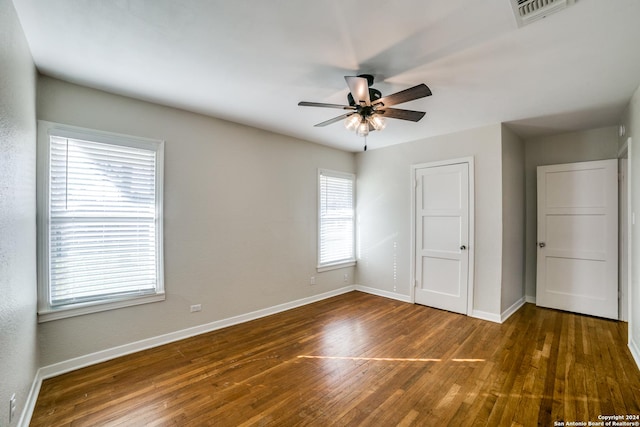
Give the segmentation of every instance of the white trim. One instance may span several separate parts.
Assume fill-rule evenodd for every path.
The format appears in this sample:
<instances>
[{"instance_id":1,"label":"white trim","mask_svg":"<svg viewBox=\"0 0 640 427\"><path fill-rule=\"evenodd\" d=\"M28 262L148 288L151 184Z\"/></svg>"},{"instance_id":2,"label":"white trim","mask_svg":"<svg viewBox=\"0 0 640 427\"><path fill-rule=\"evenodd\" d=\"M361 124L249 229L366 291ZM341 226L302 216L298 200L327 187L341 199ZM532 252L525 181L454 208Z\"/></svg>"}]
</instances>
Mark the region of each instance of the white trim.
<instances>
[{"instance_id":1,"label":"white trim","mask_svg":"<svg viewBox=\"0 0 640 427\"><path fill-rule=\"evenodd\" d=\"M317 168L317 204L316 208L317 230L316 236L317 240L316 251L317 267L316 265L317 272L329 271L330 270L352 266L356 264L356 214L355 210L356 196L356 175L352 173L333 170L322 168ZM323 175L330 177L339 178L351 181L352 187L352 198L351 202L353 211L352 216L352 225L353 233L352 240L351 257L348 259L344 259L337 261L322 263L320 258L321 254L321 213L320 208L322 204L321 193L321 176Z\"/></svg>"},{"instance_id":2,"label":"white trim","mask_svg":"<svg viewBox=\"0 0 640 427\"><path fill-rule=\"evenodd\" d=\"M467 312L473 312L474 292L475 262L475 180L474 157L468 157L467 159L469 171L468 173L469 179L469 187L468 191L469 195L469 245L468 249L469 253L468 276L469 280L468 285L468 303Z\"/></svg>"},{"instance_id":3,"label":"white trim","mask_svg":"<svg viewBox=\"0 0 640 427\"><path fill-rule=\"evenodd\" d=\"M373 295L379 296L400 301L408 303L413 303L410 296L394 292L387 291L369 287L360 285L355 285L355 290Z\"/></svg>"},{"instance_id":4,"label":"white trim","mask_svg":"<svg viewBox=\"0 0 640 427\"><path fill-rule=\"evenodd\" d=\"M628 347L633 358L638 368L640 369L640 347L635 341L631 340L629 340Z\"/></svg>"},{"instance_id":5,"label":"white trim","mask_svg":"<svg viewBox=\"0 0 640 427\"><path fill-rule=\"evenodd\" d=\"M114 145L118 145L131 146L154 151L159 143L165 143L162 140L98 130L53 122L42 120L38 120L39 130L44 130L43 136L58 136L64 138L86 140Z\"/></svg>"},{"instance_id":6,"label":"white trim","mask_svg":"<svg viewBox=\"0 0 640 427\"><path fill-rule=\"evenodd\" d=\"M501 315L493 313L486 312L478 310L473 310L470 316L478 319L490 321L496 323L502 323L501 319Z\"/></svg>"},{"instance_id":7,"label":"white trim","mask_svg":"<svg viewBox=\"0 0 640 427\"><path fill-rule=\"evenodd\" d=\"M30 423L37 401L38 396L40 391L43 379L40 367L37 371L27 396L26 401L24 406L20 417L17 423L17 427L28 427Z\"/></svg>"},{"instance_id":8,"label":"white trim","mask_svg":"<svg viewBox=\"0 0 640 427\"><path fill-rule=\"evenodd\" d=\"M507 320L507 319L521 308L526 302L526 297L523 297L518 300L511 306L504 311L502 313L500 317L501 317L500 323L502 323Z\"/></svg>"},{"instance_id":9,"label":"white trim","mask_svg":"<svg viewBox=\"0 0 640 427\"><path fill-rule=\"evenodd\" d=\"M464 163L468 163L468 172L469 186L468 190L469 204L469 210L468 214L469 222L468 250L469 256L468 266L467 315L473 316L474 286L474 275L475 269L474 265L475 255L475 185L474 156L411 165L410 183L411 193L410 226L410 302L415 303L415 294L416 278L415 273L416 243L415 234L416 226L415 222L416 194L416 174L418 169L430 167L444 166Z\"/></svg>"},{"instance_id":10,"label":"white trim","mask_svg":"<svg viewBox=\"0 0 640 427\"><path fill-rule=\"evenodd\" d=\"M622 158L628 152L628 148L630 145L632 139L633 138L629 137L624 142L618 151L618 155L617 156L618 158Z\"/></svg>"},{"instance_id":11,"label":"white trim","mask_svg":"<svg viewBox=\"0 0 640 427\"><path fill-rule=\"evenodd\" d=\"M632 202L633 198L632 189L633 176L632 157L633 142L632 137L628 137L623 147L626 150L627 156L627 231L629 234L627 241L627 266L628 270L627 275L628 280L627 287L627 303L628 325L628 339L629 347L639 369L640 369L640 348L633 338L635 331L634 325L638 323L638 315L633 309L632 303L633 289L632 283L633 269L633 247L631 235L634 228ZM640 289L635 291L640 292Z\"/></svg>"},{"instance_id":12,"label":"white trim","mask_svg":"<svg viewBox=\"0 0 640 427\"><path fill-rule=\"evenodd\" d=\"M163 215L164 151L165 141L161 140L102 131L41 120L39 119L37 133L37 173L36 180L37 196L37 249L38 261L37 265L38 311L38 323L103 311L165 300L164 284ZM55 307L50 307L49 270L49 216L50 136L56 136L149 150L155 152L155 195L156 265L156 289L152 294L100 300L77 304L71 304Z\"/></svg>"},{"instance_id":13,"label":"white trim","mask_svg":"<svg viewBox=\"0 0 640 427\"><path fill-rule=\"evenodd\" d=\"M332 270L340 269L345 268L352 267L356 265L356 261L348 261L344 262L345 261L337 263L331 264L327 264L323 266L318 266L317 268L317 272L324 272Z\"/></svg>"},{"instance_id":14,"label":"white trim","mask_svg":"<svg viewBox=\"0 0 640 427\"><path fill-rule=\"evenodd\" d=\"M144 304L163 301L165 300L165 292L156 292L156 293L144 296L139 296L129 297L118 300L110 300L107 302L97 301L81 304L76 304L69 307L71 308L55 309L51 309L38 312L38 323L46 322L71 317L87 314Z\"/></svg>"},{"instance_id":15,"label":"white trim","mask_svg":"<svg viewBox=\"0 0 640 427\"><path fill-rule=\"evenodd\" d=\"M528 303L536 304L536 298L537 297L533 296L526 295L525 298L525 302Z\"/></svg>"},{"instance_id":16,"label":"white trim","mask_svg":"<svg viewBox=\"0 0 640 427\"><path fill-rule=\"evenodd\" d=\"M416 173L419 165L412 165L411 168L409 188L411 189L409 218L410 228L410 281L409 285L410 291L410 302L415 304L415 291L417 283L415 269L416 271L416 240L415 236L416 232L416 198L417 180Z\"/></svg>"},{"instance_id":17,"label":"white trim","mask_svg":"<svg viewBox=\"0 0 640 427\"><path fill-rule=\"evenodd\" d=\"M631 233L633 229L633 209L631 201L633 200L633 194L631 190L632 186L633 164L631 160L633 141L632 137L629 137L622 146L623 149L622 154L626 151L627 157L627 231L628 235L627 242L627 312L629 324L629 343L633 342L633 325L638 323L637 314L635 314L631 303L632 292L633 254L633 242L631 237ZM639 368L640 368L639 358L635 358ZM640 351L636 354L640 355Z\"/></svg>"},{"instance_id":18,"label":"white trim","mask_svg":"<svg viewBox=\"0 0 640 427\"><path fill-rule=\"evenodd\" d=\"M622 268L619 268L619 320L629 322L630 316L631 268L631 240L630 236L631 228L631 183L630 179L631 165L630 153L631 137L628 137L618 152L618 181L619 197L618 201L619 211L619 219L622 215L622 203L624 199L625 207L624 216L625 222L620 222L618 236L619 242L619 267L626 267L627 283L622 283ZM622 159L626 161L626 166L625 170L621 170ZM626 237L626 247L620 246L625 235ZM625 177L625 188L622 188L622 177L623 173ZM626 190L623 195L620 190ZM626 252L626 257L621 256Z\"/></svg>"}]
</instances>

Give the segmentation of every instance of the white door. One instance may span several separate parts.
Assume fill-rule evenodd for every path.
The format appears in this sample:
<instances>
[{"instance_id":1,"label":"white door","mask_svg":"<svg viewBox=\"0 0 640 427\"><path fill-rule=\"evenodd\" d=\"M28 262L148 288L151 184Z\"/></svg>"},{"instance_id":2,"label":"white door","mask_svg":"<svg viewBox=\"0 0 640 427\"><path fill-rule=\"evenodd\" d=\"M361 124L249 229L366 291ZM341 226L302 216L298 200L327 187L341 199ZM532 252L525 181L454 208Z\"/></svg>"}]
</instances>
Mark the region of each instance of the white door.
<instances>
[{"instance_id":1,"label":"white door","mask_svg":"<svg viewBox=\"0 0 640 427\"><path fill-rule=\"evenodd\" d=\"M464 314L467 314L467 303L469 255L469 163L464 163L453 164L415 169L416 186L415 193L415 275L416 281L415 302L421 304Z\"/></svg>"},{"instance_id":2,"label":"white door","mask_svg":"<svg viewBox=\"0 0 640 427\"><path fill-rule=\"evenodd\" d=\"M538 211L537 288L536 305L613 319L618 319L618 283L617 236L618 205L617 160L609 160L537 167Z\"/></svg>"}]
</instances>

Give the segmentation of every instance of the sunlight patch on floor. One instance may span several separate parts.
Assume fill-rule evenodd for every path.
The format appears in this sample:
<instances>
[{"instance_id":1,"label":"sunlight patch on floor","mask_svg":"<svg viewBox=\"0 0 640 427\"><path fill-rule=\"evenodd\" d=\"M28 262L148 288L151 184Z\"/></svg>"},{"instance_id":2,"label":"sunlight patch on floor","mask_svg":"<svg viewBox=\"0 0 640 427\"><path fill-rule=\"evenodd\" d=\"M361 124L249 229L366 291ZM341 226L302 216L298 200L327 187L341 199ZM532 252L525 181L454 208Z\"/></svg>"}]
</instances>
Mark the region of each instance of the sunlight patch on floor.
<instances>
[{"instance_id":1,"label":"sunlight patch on floor","mask_svg":"<svg viewBox=\"0 0 640 427\"><path fill-rule=\"evenodd\" d=\"M318 359L341 360L371 361L379 361L402 362L442 362L442 359L432 358L398 358L376 357L362 357L340 356L326 356L304 355L300 355L296 358L311 359ZM485 362L485 359L450 359L450 361L455 362Z\"/></svg>"}]
</instances>

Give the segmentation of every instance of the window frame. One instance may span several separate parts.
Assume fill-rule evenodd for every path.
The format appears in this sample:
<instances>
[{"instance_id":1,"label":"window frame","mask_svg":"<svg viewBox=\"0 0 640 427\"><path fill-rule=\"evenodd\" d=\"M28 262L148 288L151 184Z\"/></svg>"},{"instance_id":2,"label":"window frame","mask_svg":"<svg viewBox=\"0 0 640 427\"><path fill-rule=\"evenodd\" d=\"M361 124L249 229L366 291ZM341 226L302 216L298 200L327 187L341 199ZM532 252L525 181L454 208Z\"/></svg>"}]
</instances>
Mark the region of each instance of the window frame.
<instances>
[{"instance_id":1,"label":"window frame","mask_svg":"<svg viewBox=\"0 0 640 427\"><path fill-rule=\"evenodd\" d=\"M317 172L317 271L320 272L349 267L356 265L356 220L355 210L356 186L356 175L351 173L344 172L333 170L320 168ZM347 259L329 262L321 262L322 232L322 191L321 178L323 175L336 178L346 179L352 182L352 200L351 202L352 214L351 218L353 234L352 239L351 256Z\"/></svg>"},{"instance_id":2,"label":"window frame","mask_svg":"<svg viewBox=\"0 0 640 427\"><path fill-rule=\"evenodd\" d=\"M38 124L37 145L37 239L38 261L38 322L43 322L120 308L165 300L164 274L163 217L164 141L153 139L101 131L40 120ZM50 214L49 210L50 196L49 189L51 177L50 170L50 156L51 152L50 141L52 136L76 139L106 144L138 148L154 151L156 155L155 172L155 217L156 239L155 243L156 261L156 292L143 295L130 295L56 306L50 305L49 260L50 234Z\"/></svg>"}]
</instances>

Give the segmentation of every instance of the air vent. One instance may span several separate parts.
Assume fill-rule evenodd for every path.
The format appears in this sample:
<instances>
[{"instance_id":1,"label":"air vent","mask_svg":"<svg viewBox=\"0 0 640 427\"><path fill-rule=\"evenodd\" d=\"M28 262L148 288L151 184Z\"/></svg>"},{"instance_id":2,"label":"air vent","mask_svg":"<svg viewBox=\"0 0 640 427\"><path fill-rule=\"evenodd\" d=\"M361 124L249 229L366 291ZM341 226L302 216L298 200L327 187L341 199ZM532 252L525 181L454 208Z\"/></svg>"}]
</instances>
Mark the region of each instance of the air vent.
<instances>
[{"instance_id":1,"label":"air vent","mask_svg":"<svg viewBox=\"0 0 640 427\"><path fill-rule=\"evenodd\" d=\"M518 26L521 27L543 18L551 14L559 11L574 3L575 0L510 0L511 2Z\"/></svg>"}]
</instances>

